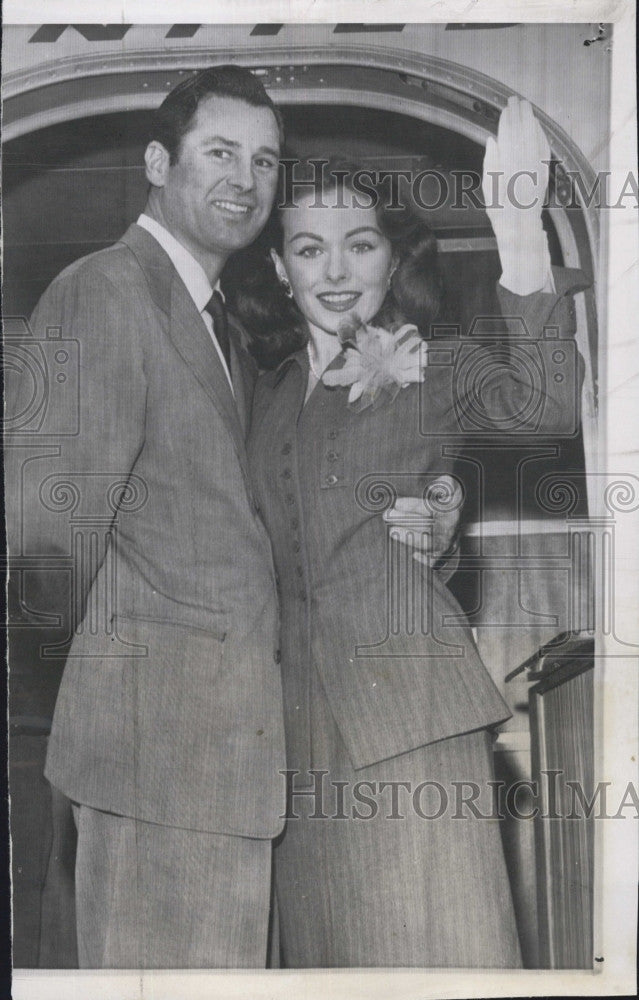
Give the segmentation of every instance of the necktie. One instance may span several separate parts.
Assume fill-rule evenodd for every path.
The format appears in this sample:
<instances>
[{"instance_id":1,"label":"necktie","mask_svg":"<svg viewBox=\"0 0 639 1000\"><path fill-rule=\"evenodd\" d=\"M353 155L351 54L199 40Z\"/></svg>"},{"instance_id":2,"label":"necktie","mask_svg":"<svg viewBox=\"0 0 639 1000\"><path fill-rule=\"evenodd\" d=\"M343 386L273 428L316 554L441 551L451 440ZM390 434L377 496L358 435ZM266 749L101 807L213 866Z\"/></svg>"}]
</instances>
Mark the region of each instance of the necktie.
<instances>
[{"instance_id":1,"label":"necktie","mask_svg":"<svg viewBox=\"0 0 639 1000\"><path fill-rule=\"evenodd\" d=\"M213 319L214 329L214 333L230 372L231 361L230 358L230 343L228 329L228 323L225 305L220 293L216 289L213 293L209 301L204 308Z\"/></svg>"}]
</instances>

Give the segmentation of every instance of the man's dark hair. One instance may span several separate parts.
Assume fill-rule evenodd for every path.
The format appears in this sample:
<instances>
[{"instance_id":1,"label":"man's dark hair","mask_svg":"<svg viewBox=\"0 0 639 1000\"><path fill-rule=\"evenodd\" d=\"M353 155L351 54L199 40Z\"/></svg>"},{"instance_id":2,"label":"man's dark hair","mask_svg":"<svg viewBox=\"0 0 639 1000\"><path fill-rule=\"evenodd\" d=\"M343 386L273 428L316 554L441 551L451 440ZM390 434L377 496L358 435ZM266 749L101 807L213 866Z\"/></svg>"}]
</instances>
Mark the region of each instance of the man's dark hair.
<instances>
[{"instance_id":1,"label":"man's dark hair","mask_svg":"<svg viewBox=\"0 0 639 1000\"><path fill-rule=\"evenodd\" d=\"M153 115L148 141L154 140L161 143L169 153L171 165L177 161L181 140L188 130L201 100L210 96L226 97L240 100L254 107L268 107L273 113L277 122L281 139L283 139L283 124L281 115L261 83L248 69L233 65L221 65L199 71L176 86L167 96Z\"/></svg>"}]
</instances>

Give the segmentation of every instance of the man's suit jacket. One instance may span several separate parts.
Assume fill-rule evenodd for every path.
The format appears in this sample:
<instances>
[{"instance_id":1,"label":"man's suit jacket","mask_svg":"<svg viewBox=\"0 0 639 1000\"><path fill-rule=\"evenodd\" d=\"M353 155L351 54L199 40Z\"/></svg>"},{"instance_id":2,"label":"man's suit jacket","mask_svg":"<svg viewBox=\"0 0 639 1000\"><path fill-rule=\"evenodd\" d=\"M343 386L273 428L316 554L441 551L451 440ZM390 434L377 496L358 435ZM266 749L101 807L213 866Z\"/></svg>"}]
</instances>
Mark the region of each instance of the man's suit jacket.
<instances>
[{"instance_id":1,"label":"man's suit jacket","mask_svg":"<svg viewBox=\"0 0 639 1000\"><path fill-rule=\"evenodd\" d=\"M71 600L79 611L54 714L45 774L69 798L96 808L157 823L230 834L272 838L282 828L284 745L279 667L277 599L270 545L249 483L245 444L254 374L231 322L235 401L207 328L165 251L149 233L133 224L119 243L71 265L50 285L33 313L31 329L38 340L62 336L59 347L78 360L79 387L66 436L41 439L51 447L35 449L10 478L8 498L11 555L32 565L25 578L31 611L64 614L62 593L52 593L50 567L65 561L70 566ZM47 404L69 406L54 384ZM18 376L16 387L8 379L8 394L29 392Z\"/></svg>"}]
</instances>

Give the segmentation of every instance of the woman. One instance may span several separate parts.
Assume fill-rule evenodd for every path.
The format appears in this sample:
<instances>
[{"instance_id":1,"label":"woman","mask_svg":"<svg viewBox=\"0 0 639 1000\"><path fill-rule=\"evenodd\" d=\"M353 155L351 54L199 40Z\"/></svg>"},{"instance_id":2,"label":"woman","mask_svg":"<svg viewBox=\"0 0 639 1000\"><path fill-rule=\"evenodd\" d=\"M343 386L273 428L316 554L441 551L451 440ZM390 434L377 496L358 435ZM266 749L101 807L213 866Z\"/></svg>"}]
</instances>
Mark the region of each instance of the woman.
<instances>
[{"instance_id":1,"label":"woman","mask_svg":"<svg viewBox=\"0 0 639 1000\"><path fill-rule=\"evenodd\" d=\"M410 212L355 205L348 177L339 198L328 170L319 210L312 190L279 215L279 230L260 265L243 271L233 305L253 338L261 363L282 361L258 380L248 450L258 497L272 540L281 598L282 664L287 741L289 798L287 826L275 849L274 868L283 961L287 967L368 966L517 967L520 953L498 822L491 818L492 730L510 714L479 657L466 619L431 560L414 561L409 546L395 546L383 515L396 497L413 497L418 507L452 471L444 444L459 429L450 367L425 367L418 330L426 333L436 314L441 292L434 237ZM516 408L518 390L506 374L497 385L500 411Z\"/></svg>"}]
</instances>

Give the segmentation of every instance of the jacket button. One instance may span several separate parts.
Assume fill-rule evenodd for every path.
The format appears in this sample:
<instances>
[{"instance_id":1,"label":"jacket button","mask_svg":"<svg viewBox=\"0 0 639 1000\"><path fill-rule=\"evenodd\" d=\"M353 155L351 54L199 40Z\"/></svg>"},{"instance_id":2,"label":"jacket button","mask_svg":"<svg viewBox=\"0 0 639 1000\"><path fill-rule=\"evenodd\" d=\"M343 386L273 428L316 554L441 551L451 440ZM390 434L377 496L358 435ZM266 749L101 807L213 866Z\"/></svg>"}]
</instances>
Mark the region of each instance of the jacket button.
<instances>
[{"instance_id":1,"label":"jacket button","mask_svg":"<svg viewBox=\"0 0 639 1000\"><path fill-rule=\"evenodd\" d=\"M327 459L332 462L333 461L337 460L338 456L338 454L334 451L330 451L327 455Z\"/></svg>"},{"instance_id":2,"label":"jacket button","mask_svg":"<svg viewBox=\"0 0 639 1000\"><path fill-rule=\"evenodd\" d=\"M286 455L290 454L291 450L292 447L290 442L286 442L283 446L281 450L282 455Z\"/></svg>"},{"instance_id":3,"label":"jacket button","mask_svg":"<svg viewBox=\"0 0 639 1000\"><path fill-rule=\"evenodd\" d=\"M337 431L333 430L332 430L328 432L328 438L334 441L337 437Z\"/></svg>"},{"instance_id":4,"label":"jacket button","mask_svg":"<svg viewBox=\"0 0 639 1000\"><path fill-rule=\"evenodd\" d=\"M275 664L280 664L281 660L281 653L280 649L276 649L273 656Z\"/></svg>"},{"instance_id":5,"label":"jacket button","mask_svg":"<svg viewBox=\"0 0 639 1000\"><path fill-rule=\"evenodd\" d=\"M333 474L329 474L331 475L327 475L325 480L328 485L335 485L338 481L338 477Z\"/></svg>"}]
</instances>

